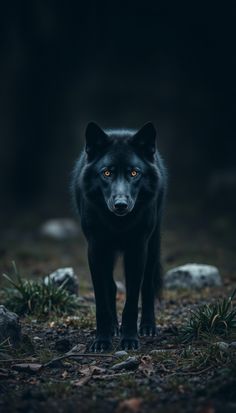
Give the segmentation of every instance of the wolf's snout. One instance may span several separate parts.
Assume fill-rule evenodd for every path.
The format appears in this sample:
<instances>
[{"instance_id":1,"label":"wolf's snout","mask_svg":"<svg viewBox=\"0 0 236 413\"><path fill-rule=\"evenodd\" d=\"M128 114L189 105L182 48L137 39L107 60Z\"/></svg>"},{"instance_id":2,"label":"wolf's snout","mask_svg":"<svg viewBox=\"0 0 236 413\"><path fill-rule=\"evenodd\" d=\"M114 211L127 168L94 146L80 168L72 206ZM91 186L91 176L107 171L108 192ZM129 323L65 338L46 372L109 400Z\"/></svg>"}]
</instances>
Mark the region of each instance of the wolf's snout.
<instances>
[{"instance_id":1,"label":"wolf's snout","mask_svg":"<svg viewBox=\"0 0 236 413\"><path fill-rule=\"evenodd\" d=\"M128 203L128 202L127 198L122 196L123 197L115 197L113 203L113 210L115 214L120 215L124 215L129 212Z\"/></svg>"},{"instance_id":2,"label":"wolf's snout","mask_svg":"<svg viewBox=\"0 0 236 413\"><path fill-rule=\"evenodd\" d=\"M119 200L115 202L114 205L115 210L117 210L119 212L124 212L128 207L128 203L124 200Z\"/></svg>"}]
</instances>

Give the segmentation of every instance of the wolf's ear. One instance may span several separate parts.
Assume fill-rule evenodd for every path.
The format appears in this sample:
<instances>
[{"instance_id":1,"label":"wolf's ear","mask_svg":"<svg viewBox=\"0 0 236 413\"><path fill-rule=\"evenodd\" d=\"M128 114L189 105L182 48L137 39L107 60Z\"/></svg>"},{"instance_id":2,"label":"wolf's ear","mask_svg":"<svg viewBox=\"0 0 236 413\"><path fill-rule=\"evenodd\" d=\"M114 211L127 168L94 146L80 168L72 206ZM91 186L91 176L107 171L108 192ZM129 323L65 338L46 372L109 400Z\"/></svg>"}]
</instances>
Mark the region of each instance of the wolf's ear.
<instances>
[{"instance_id":1,"label":"wolf's ear","mask_svg":"<svg viewBox=\"0 0 236 413\"><path fill-rule=\"evenodd\" d=\"M131 143L145 156L150 159L153 159L154 154L156 150L156 130L154 126L151 122L147 122L132 138Z\"/></svg>"},{"instance_id":2,"label":"wolf's ear","mask_svg":"<svg viewBox=\"0 0 236 413\"><path fill-rule=\"evenodd\" d=\"M89 158L91 159L97 155L103 149L109 144L109 139L107 135L96 123L92 122L91 122L87 125L85 133L86 141L86 146L85 148Z\"/></svg>"}]
</instances>

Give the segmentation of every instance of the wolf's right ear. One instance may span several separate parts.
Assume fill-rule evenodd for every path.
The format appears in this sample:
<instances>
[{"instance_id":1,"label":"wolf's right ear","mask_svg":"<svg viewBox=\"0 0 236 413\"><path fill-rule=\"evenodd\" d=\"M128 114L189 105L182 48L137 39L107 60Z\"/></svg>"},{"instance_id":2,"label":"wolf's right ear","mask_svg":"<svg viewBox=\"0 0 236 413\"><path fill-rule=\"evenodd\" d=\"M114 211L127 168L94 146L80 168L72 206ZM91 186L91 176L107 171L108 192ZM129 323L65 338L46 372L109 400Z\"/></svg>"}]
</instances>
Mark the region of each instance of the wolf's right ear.
<instances>
[{"instance_id":1,"label":"wolf's right ear","mask_svg":"<svg viewBox=\"0 0 236 413\"><path fill-rule=\"evenodd\" d=\"M148 159L153 160L154 155L156 150L156 130L154 126L151 122L148 122L133 136L131 142L142 154L148 158Z\"/></svg>"},{"instance_id":2,"label":"wolf's right ear","mask_svg":"<svg viewBox=\"0 0 236 413\"><path fill-rule=\"evenodd\" d=\"M89 159L91 159L97 155L103 149L109 144L109 138L105 132L94 122L90 122L87 126L85 131L86 143L85 149Z\"/></svg>"}]
</instances>

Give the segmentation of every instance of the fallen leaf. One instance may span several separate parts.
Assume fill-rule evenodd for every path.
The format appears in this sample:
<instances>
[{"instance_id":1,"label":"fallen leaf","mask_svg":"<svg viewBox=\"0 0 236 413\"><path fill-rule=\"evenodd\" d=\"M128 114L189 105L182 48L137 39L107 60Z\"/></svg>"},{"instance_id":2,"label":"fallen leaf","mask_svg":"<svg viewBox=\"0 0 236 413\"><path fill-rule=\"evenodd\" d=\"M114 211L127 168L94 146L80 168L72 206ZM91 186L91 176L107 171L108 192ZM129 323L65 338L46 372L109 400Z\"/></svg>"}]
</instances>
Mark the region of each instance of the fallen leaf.
<instances>
[{"instance_id":1,"label":"fallen leaf","mask_svg":"<svg viewBox=\"0 0 236 413\"><path fill-rule=\"evenodd\" d=\"M213 406L209 405L205 406L204 406L202 410L201 409L200 413L215 413L215 408Z\"/></svg>"},{"instance_id":2,"label":"fallen leaf","mask_svg":"<svg viewBox=\"0 0 236 413\"><path fill-rule=\"evenodd\" d=\"M78 344L76 345L66 354L70 353L68 354L79 353L84 353L86 348L86 345L82 344Z\"/></svg>"},{"instance_id":3,"label":"fallen leaf","mask_svg":"<svg viewBox=\"0 0 236 413\"><path fill-rule=\"evenodd\" d=\"M32 378L26 382L31 385L38 385L39 384L39 380L35 379L36 378Z\"/></svg>"},{"instance_id":4,"label":"fallen leaf","mask_svg":"<svg viewBox=\"0 0 236 413\"><path fill-rule=\"evenodd\" d=\"M86 376L81 378L81 379L74 381L73 384L75 387L80 387L87 383L90 379L93 376L89 375L91 376Z\"/></svg>"},{"instance_id":5,"label":"fallen leaf","mask_svg":"<svg viewBox=\"0 0 236 413\"><path fill-rule=\"evenodd\" d=\"M62 374L63 375L61 375L63 379L67 378L69 374L68 371L65 370Z\"/></svg>"},{"instance_id":6,"label":"fallen leaf","mask_svg":"<svg viewBox=\"0 0 236 413\"><path fill-rule=\"evenodd\" d=\"M149 377L154 373L154 369L152 361L152 358L150 356L146 355L147 356L143 356L140 361L139 369L145 376Z\"/></svg>"},{"instance_id":7,"label":"fallen leaf","mask_svg":"<svg viewBox=\"0 0 236 413\"><path fill-rule=\"evenodd\" d=\"M80 373L87 376L88 375L98 374L102 374L105 373L106 369L98 367L99 366L93 365L91 366L90 366L80 370Z\"/></svg>"},{"instance_id":8,"label":"fallen leaf","mask_svg":"<svg viewBox=\"0 0 236 413\"><path fill-rule=\"evenodd\" d=\"M140 413L141 411L141 405L143 401L141 398L133 398L125 400L121 402L120 402L116 410L115 409L115 413Z\"/></svg>"},{"instance_id":9,"label":"fallen leaf","mask_svg":"<svg viewBox=\"0 0 236 413\"><path fill-rule=\"evenodd\" d=\"M106 369L93 365L80 370L80 373L84 375L86 377L83 377L80 379L73 382L73 385L77 387L83 386L85 384L90 380L93 375L98 375L102 374L106 372Z\"/></svg>"}]
</instances>

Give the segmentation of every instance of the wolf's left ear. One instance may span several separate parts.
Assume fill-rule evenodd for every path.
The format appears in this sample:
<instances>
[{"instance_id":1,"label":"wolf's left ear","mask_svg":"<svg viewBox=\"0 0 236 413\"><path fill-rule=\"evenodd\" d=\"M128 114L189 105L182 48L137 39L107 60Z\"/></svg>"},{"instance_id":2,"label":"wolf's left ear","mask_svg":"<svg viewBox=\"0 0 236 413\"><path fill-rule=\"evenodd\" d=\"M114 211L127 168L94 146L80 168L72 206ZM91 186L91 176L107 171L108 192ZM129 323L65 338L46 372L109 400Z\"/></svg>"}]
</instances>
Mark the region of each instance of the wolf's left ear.
<instances>
[{"instance_id":1,"label":"wolf's left ear","mask_svg":"<svg viewBox=\"0 0 236 413\"><path fill-rule=\"evenodd\" d=\"M101 127L94 122L89 122L86 128L85 134L86 140L86 151L89 158L92 159L98 155L105 148L106 148L109 143L109 139L107 135L101 128Z\"/></svg>"},{"instance_id":2,"label":"wolf's left ear","mask_svg":"<svg viewBox=\"0 0 236 413\"><path fill-rule=\"evenodd\" d=\"M154 126L151 122L148 122L133 136L131 142L142 154L150 159L153 159L154 154L156 150L156 130Z\"/></svg>"}]
</instances>

